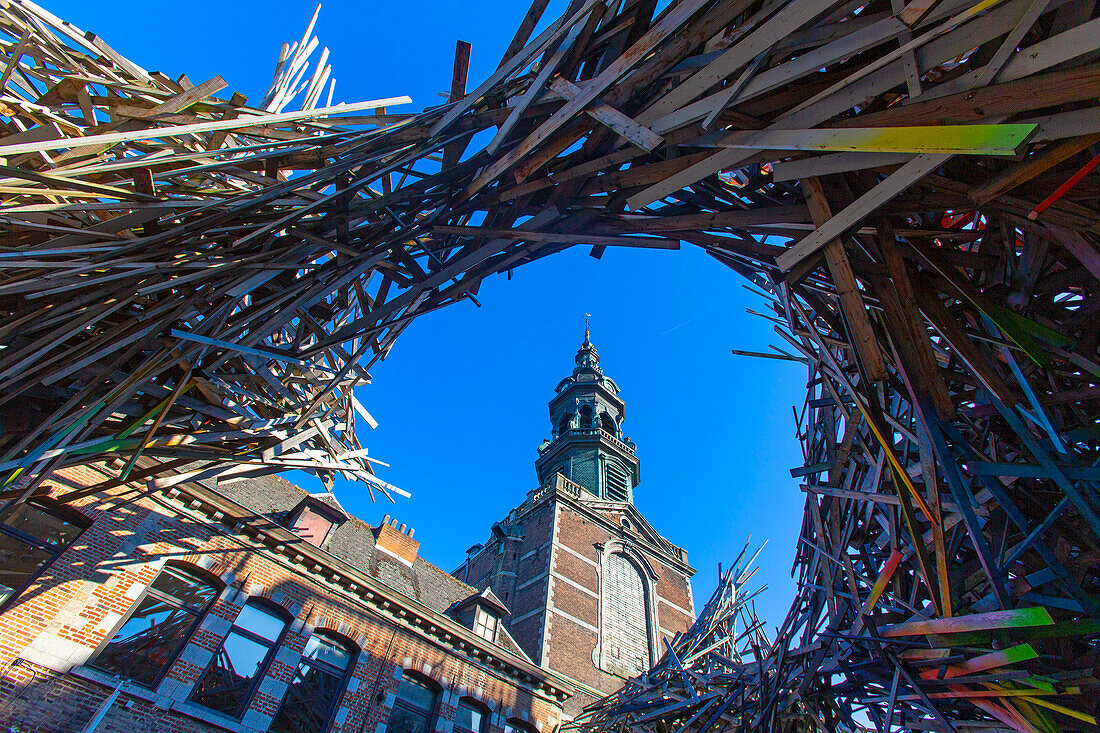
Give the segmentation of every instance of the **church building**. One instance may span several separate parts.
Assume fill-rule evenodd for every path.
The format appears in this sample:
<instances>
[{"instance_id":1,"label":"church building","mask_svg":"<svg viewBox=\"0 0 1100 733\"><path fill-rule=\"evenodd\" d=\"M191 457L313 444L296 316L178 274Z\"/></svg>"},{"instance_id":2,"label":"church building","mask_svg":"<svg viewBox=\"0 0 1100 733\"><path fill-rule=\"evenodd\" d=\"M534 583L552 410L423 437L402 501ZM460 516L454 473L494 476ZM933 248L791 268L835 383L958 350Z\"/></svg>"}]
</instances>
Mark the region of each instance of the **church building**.
<instances>
[{"instance_id":1,"label":"church building","mask_svg":"<svg viewBox=\"0 0 1100 733\"><path fill-rule=\"evenodd\" d=\"M614 380L604 374L587 328L583 344L576 354L574 372L559 383L549 404L552 437L540 444L535 467L540 485L493 527L488 540L469 549L467 559L453 574L468 584L490 592L510 610L503 624L526 654L542 667L567 677L579 691L567 704L567 711L575 715L589 701L619 689L625 679L647 670L664 651L664 641L687 629L695 619L690 580L695 571L687 562L687 552L660 535L633 504L634 491L641 479L635 444L622 433L626 405Z\"/></svg>"}]
</instances>

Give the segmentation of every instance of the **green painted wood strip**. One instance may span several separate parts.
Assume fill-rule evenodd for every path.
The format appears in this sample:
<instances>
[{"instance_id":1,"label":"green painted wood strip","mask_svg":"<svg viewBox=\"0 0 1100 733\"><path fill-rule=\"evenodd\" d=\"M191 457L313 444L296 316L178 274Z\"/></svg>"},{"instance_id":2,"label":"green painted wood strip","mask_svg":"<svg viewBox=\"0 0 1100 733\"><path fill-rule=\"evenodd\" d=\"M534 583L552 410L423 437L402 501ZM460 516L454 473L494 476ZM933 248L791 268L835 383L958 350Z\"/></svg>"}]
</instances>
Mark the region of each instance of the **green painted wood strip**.
<instances>
[{"instance_id":1,"label":"green painted wood strip","mask_svg":"<svg viewBox=\"0 0 1100 733\"><path fill-rule=\"evenodd\" d=\"M880 636L890 638L926 634L949 634L974 631L1008 628L1053 625L1054 621L1047 610L1041 606L1032 608L1016 609L949 618L907 622L885 626L880 629Z\"/></svg>"},{"instance_id":2,"label":"green painted wood strip","mask_svg":"<svg viewBox=\"0 0 1100 733\"><path fill-rule=\"evenodd\" d=\"M953 154L1015 156L1022 152L1038 130L1038 124L1020 124L958 125L935 126L770 130L735 133L721 142L720 146L729 148L790 150L824 152L901 153L922 154Z\"/></svg>"}]
</instances>

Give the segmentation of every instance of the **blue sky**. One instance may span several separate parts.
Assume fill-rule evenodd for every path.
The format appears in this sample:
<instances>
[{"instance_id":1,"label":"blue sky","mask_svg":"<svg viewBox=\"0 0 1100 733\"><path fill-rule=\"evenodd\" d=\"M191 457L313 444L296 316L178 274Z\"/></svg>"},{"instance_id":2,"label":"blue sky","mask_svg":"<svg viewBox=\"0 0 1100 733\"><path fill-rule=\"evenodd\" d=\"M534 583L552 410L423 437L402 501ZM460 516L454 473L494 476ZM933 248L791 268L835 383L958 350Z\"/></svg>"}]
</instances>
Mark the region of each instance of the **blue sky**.
<instances>
[{"instance_id":1,"label":"blue sky","mask_svg":"<svg viewBox=\"0 0 1100 733\"><path fill-rule=\"evenodd\" d=\"M804 499L788 469L802 464L790 407L802 404L806 375L803 365L730 355L730 348L763 351L778 340L767 321L745 313L746 307L761 310L762 300L744 287L744 280L697 249L687 246L677 253L609 248L599 262L579 247L485 282L479 294L481 309L467 301L419 319L399 339L389 358L371 370L375 380L359 396L381 425L362 437L372 456L390 463L380 477L413 493L413 499L373 505L362 491L362 484L338 482L334 491L345 507L372 524L388 512L416 529L422 556L450 571L461 562L467 547L486 538L489 528L534 489L536 446L551 433L546 406L558 381L569 373L583 333L582 313L592 313L592 335L606 373L618 382L627 405L624 433L637 443L643 474L634 502L660 532L686 549L698 572L694 584L697 610L713 590L718 562L730 562L751 532L754 545L769 538L757 578L770 587L756 605L769 626L782 622L794 591L790 570ZM495 69L529 3L335 0L324 3L315 32L331 53L337 100L348 102L407 94L414 99L402 112L437 104L449 86L455 39L472 42L471 88ZM91 1L48 2L44 7L86 31L92 31L139 65L198 83L218 74L252 101L259 101L270 82L281 42L299 39L316 3L285 0L263 2ZM547 18L563 3L553 2Z\"/></svg>"}]
</instances>

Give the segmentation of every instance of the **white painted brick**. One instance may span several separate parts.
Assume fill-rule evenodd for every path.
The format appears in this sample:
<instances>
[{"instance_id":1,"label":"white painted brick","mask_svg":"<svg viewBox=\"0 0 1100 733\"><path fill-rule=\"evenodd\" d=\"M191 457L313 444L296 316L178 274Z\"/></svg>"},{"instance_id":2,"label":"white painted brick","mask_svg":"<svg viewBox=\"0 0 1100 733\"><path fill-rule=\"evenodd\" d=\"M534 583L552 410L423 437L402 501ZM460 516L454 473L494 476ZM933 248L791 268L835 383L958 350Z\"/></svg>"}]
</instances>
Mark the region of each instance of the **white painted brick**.
<instances>
[{"instance_id":1,"label":"white painted brick","mask_svg":"<svg viewBox=\"0 0 1100 733\"><path fill-rule=\"evenodd\" d=\"M258 687L258 691L275 698L281 699L286 691L287 685L283 682L267 675Z\"/></svg>"},{"instance_id":2,"label":"white painted brick","mask_svg":"<svg viewBox=\"0 0 1100 733\"><path fill-rule=\"evenodd\" d=\"M270 725L274 718L256 710L249 710L242 719L242 725L248 728L259 730L266 730Z\"/></svg>"},{"instance_id":3,"label":"white painted brick","mask_svg":"<svg viewBox=\"0 0 1100 733\"><path fill-rule=\"evenodd\" d=\"M205 667L207 663L213 655L211 651L195 644L188 643L180 657L181 661L200 667Z\"/></svg>"},{"instance_id":4,"label":"white painted brick","mask_svg":"<svg viewBox=\"0 0 1100 733\"><path fill-rule=\"evenodd\" d=\"M287 647L281 647L277 652L274 659L293 668L297 666L301 658L301 653L293 650Z\"/></svg>"},{"instance_id":5,"label":"white painted brick","mask_svg":"<svg viewBox=\"0 0 1100 733\"><path fill-rule=\"evenodd\" d=\"M96 630L106 633L115 627L115 626L122 617L122 614L114 612L107 612L104 617L96 627Z\"/></svg>"},{"instance_id":6,"label":"white painted brick","mask_svg":"<svg viewBox=\"0 0 1100 733\"><path fill-rule=\"evenodd\" d=\"M232 624L232 622L214 614L207 614L200 625L201 628L219 636L223 636L227 634Z\"/></svg>"}]
</instances>

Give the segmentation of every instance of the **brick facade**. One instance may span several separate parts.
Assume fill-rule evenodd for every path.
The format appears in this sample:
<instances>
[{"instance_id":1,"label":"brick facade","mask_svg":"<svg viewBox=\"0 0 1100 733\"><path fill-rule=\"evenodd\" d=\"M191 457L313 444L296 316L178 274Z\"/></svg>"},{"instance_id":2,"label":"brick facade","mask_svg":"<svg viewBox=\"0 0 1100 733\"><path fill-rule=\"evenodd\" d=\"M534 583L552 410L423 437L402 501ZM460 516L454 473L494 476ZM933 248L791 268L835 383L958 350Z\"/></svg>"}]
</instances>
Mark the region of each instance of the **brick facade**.
<instances>
[{"instance_id":1,"label":"brick facade","mask_svg":"<svg viewBox=\"0 0 1100 733\"><path fill-rule=\"evenodd\" d=\"M509 606L512 614L504 621L512 636L534 662L577 683L579 692L565 704L568 718L596 697L617 690L626 678L638 673L638 668L612 653L611 646L624 646L619 637L633 639L639 645L648 646L644 667L657 660L664 649L664 641L687 629L694 620L690 578L694 573L683 550L660 536L630 503L601 500L564 476L556 475L494 527L487 544L473 547L467 561L453 573L478 589L489 588ZM608 565L613 557L627 563L609 572ZM636 572L637 581L623 573Z\"/></svg>"},{"instance_id":2,"label":"brick facade","mask_svg":"<svg viewBox=\"0 0 1100 733\"><path fill-rule=\"evenodd\" d=\"M318 548L279 523L306 494L287 482L270 478L217 486L183 483L125 505L118 494L95 494L73 504L92 524L5 609L0 617L0 725L11 731L68 733L81 730L106 709L96 731L264 732L273 720L312 632L323 628L351 641L358 652L328 729L336 733L383 733L402 671L412 670L435 682L441 690L433 733L450 733L460 696L480 699L492 713L488 733L501 733L508 717L530 722L541 733L551 733L562 719L562 702L572 691L568 681L532 663L506 632L496 643L485 641L447 614L449 608L476 591L416 556L416 541L387 524L381 533L396 552L379 551L372 544L374 529L351 517ZM146 689L88 666L167 562L190 564L219 578L224 587L156 688ZM231 719L187 700L245 602L259 596L281 606L292 621L239 719ZM110 472L101 466L66 469L44 483L54 495L103 481Z\"/></svg>"}]
</instances>

